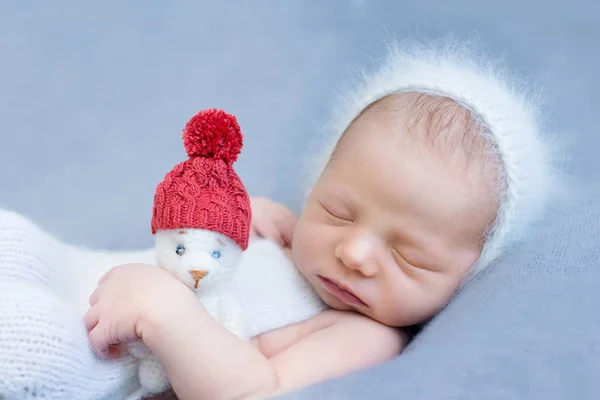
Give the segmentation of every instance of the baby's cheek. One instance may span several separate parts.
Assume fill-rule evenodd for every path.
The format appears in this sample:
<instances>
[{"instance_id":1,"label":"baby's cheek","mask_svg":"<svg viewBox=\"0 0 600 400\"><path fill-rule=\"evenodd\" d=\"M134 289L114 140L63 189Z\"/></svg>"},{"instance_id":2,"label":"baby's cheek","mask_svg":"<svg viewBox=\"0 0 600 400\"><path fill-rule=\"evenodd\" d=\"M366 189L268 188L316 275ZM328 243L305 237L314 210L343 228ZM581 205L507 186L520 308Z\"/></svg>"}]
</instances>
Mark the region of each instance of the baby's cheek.
<instances>
[{"instance_id":1,"label":"baby's cheek","mask_svg":"<svg viewBox=\"0 0 600 400\"><path fill-rule=\"evenodd\" d=\"M292 259L299 269L303 270L305 266L310 265L316 253L319 252L318 240L316 240L318 233L315 229L311 229L311 224L303 222L299 222L293 236L292 247Z\"/></svg>"},{"instance_id":2,"label":"baby's cheek","mask_svg":"<svg viewBox=\"0 0 600 400\"><path fill-rule=\"evenodd\" d=\"M291 251L292 261L296 264L298 268L302 269L302 265L306 265L307 249L310 248L307 244L304 235L304 233L297 229L294 234L292 242L292 246Z\"/></svg>"},{"instance_id":3,"label":"baby's cheek","mask_svg":"<svg viewBox=\"0 0 600 400\"><path fill-rule=\"evenodd\" d=\"M440 279L430 278L431 282L425 284L417 291L413 292L414 300L412 310L407 317L410 324L415 324L423 322L437 314L448 302L455 291L457 287L449 282L448 277L444 280Z\"/></svg>"}]
</instances>

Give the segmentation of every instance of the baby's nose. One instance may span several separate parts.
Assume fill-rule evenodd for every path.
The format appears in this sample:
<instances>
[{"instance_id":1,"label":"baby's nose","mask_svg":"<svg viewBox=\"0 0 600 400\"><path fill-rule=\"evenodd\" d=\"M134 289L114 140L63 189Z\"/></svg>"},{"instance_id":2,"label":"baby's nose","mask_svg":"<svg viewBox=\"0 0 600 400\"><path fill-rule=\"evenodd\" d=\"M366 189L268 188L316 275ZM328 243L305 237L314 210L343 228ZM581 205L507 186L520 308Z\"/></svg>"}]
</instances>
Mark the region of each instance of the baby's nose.
<instances>
[{"instance_id":1,"label":"baby's nose","mask_svg":"<svg viewBox=\"0 0 600 400\"><path fill-rule=\"evenodd\" d=\"M208 275L208 271L202 270L189 270L189 272L194 280L195 280L195 284L194 288L197 289L198 287L198 282L202 279L207 275Z\"/></svg>"},{"instance_id":2,"label":"baby's nose","mask_svg":"<svg viewBox=\"0 0 600 400\"><path fill-rule=\"evenodd\" d=\"M376 238L368 234L360 234L358 233L347 238L336 246L335 251L336 257L348 268L358 271L367 277L373 277L377 272L377 268L376 256L378 244Z\"/></svg>"}]
</instances>

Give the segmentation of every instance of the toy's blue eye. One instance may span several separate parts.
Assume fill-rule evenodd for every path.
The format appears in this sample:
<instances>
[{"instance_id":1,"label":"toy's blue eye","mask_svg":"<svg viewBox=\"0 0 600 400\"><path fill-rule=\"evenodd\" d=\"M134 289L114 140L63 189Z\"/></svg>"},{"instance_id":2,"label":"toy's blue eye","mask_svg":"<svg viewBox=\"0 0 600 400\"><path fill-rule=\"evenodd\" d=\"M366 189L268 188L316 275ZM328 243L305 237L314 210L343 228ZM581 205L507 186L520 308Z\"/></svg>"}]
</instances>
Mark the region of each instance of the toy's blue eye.
<instances>
[{"instance_id":1,"label":"toy's blue eye","mask_svg":"<svg viewBox=\"0 0 600 400\"><path fill-rule=\"evenodd\" d=\"M180 256L184 254L185 252L185 246L181 244L178 244L176 247L175 252Z\"/></svg>"},{"instance_id":2,"label":"toy's blue eye","mask_svg":"<svg viewBox=\"0 0 600 400\"><path fill-rule=\"evenodd\" d=\"M218 259L222 256L221 252L218 250L214 250L211 255L213 258Z\"/></svg>"}]
</instances>

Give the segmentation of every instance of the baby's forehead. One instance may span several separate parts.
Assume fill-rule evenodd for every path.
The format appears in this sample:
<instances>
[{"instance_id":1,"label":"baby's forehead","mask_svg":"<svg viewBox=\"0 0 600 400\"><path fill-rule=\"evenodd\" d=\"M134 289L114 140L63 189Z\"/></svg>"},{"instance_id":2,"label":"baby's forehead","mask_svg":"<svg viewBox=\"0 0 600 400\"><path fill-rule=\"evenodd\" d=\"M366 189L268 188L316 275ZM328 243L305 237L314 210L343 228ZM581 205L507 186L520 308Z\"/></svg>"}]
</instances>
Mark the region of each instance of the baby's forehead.
<instances>
[{"instance_id":1,"label":"baby's forehead","mask_svg":"<svg viewBox=\"0 0 600 400\"><path fill-rule=\"evenodd\" d=\"M352 142L366 137L388 141L390 146L404 146L409 144L417 151L425 151L450 166L456 166L466 170L476 170L486 175L497 174L500 163L497 149L494 142L490 140L488 130L469 109L450 98L419 92L407 92L389 95L371 104L362 111L340 138L331 157L331 161L335 160L337 154Z\"/></svg>"},{"instance_id":2,"label":"baby's forehead","mask_svg":"<svg viewBox=\"0 0 600 400\"><path fill-rule=\"evenodd\" d=\"M356 120L360 118L369 119L373 122L381 121L394 124L402 129L393 131L407 135L417 143L423 144L444 154L450 155L457 151L462 151L472 161L488 153L492 144L486 137L486 128L471 111L451 98L419 92L406 92L388 95L366 107Z\"/></svg>"},{"instance_id":3,"label":"baby's forehead","mask_svg":"<svg viewBox=\"0 0 600 400\"><path fill-rule=\"evenodd\" d=\"M498 192L502 177L498 155L493 143L487 137L488 133L485 127L469 109L450 98L417 92L391 94L367 106L352 123L341 138L330 161L336 163L336 155L350 148L360 148L360 152L368 152L369 146L365 145L365 140L380 140L393 148L397 148L399 157L406 156L406 152L414 151L423 156L421 160L436 159L444 166L441 170L448 174L459 175L471 181L479 182L487 187L485 191Z\"/></svg>"}]
</instances>

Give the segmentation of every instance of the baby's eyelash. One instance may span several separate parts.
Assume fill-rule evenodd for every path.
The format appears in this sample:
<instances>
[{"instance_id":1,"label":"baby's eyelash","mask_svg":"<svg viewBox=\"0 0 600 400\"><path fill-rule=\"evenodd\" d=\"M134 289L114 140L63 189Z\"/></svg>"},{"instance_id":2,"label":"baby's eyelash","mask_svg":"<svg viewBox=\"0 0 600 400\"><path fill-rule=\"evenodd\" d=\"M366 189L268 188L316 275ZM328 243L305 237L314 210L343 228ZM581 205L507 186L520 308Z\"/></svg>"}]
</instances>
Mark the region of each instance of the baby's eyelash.
<instances>
[{"instance_id":1,"label":"baby's eyelash","mask_svg":"<svg viewBox=\"0 0 600 400\"><path fill-rule=\"evenodd\" d=\"M397 264L402 266L402 265L416 268L420 268L420 267L409 261L402 255L400 251L396 250L395 248L391 248L391 250L393 257Z\"/></svg>"},{"instance_id":2,"label":"baby's eyelash","mask_svg":"<svg viewBox=\"0 0 600 400\"><path fill-rule=\"evenodd\" d=\"M337 219L348 222L353 222L351 219L347 218L341 217L335 213L330 210L326 205L319 201L320 202L318 202L321 206L328 214Z\"/></svg>"},{"instance_id":3,"label":"baby's eyelash","mask_svg":"<svg viewBox=\"0 0 600 400\"><path fill-rule=\"evenodd\" d=\"M403 263L407 263L408 264L405 259L401 256L400 252L394 248L391 248L391 252L394 259L398 264L400 259Z\"/></svg>"},{"instance_id":4,"label":"baby's eyelash","mask_svg":"<svg viewBox=\"0 0 600 400\"><path fill-rule=\"evenodd\" d=\"M424 265L421 263L416 263L414 260L410 261L397 250L395 248L391 248L391 252L395 260L398 265L404 265L424 271L439 272L436 268L432 266Z\"/></svg>"}]
</instances>

